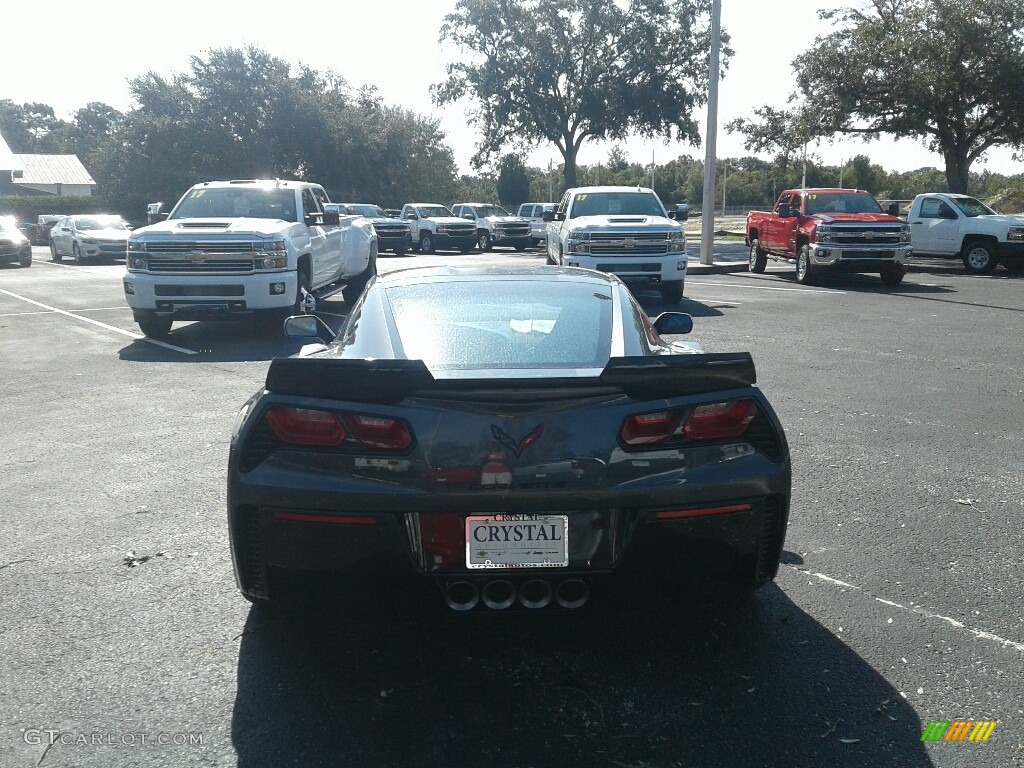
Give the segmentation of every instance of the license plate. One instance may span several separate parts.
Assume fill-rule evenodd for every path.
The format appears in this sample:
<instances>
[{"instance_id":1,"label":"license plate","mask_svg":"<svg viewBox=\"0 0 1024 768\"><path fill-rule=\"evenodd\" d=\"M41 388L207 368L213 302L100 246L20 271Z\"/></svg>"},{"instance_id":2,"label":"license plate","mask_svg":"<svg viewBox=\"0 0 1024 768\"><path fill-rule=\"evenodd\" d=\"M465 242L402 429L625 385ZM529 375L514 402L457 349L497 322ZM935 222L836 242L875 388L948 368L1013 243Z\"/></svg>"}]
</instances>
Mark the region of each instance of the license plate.
<instances>
[{"instance_id":1,"label":"license plate","mask_svg":"<svg viewBox=\"0 0 1024 768\"><path fill-rule=\"evenodd\" d=\"M473 569L497 569L539 567L566 567L568 563L568 515L546 515L520 514L516 515L473 516L466 517L466 567Z\"/></svg>"}]
</instances>

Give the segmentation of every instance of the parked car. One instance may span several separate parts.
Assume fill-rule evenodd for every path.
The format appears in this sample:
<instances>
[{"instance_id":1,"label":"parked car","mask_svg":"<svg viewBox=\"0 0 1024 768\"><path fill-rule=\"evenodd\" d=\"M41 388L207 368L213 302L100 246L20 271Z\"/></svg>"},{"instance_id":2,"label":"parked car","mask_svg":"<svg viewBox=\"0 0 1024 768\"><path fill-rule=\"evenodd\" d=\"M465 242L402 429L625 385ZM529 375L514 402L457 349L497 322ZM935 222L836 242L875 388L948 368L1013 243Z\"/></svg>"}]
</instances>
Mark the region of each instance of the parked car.
<instances>
[{"instance_id":1,"label":"parked car","mask_svg":"<svg viewBox=\"0 0 1024 768\"><path fill-rule=\"evenodd\" d=\"M35 226L34 235L30 238L33 245L40 245L45 246L49 244L49 239L52 228L58 222L65 217L65 214L42 214L37 216L37 222Z\"/></svg>"},{"instance_id":2,"label":"parked car","mask_svg":"<svg viewBox=\"0 0 1024 768\"><path fill-rule=\"evenodd\" d=\"M502 207L492 203L457 203L452 206L453 215L475 223L477 231L477 245L481 252L487 252L498 246L515 248L515 250L523 250L533 243L529 221L522 217L512 216Z\"/></svg>"},{"instance_id":3,"label":"parked car","mask_svg":"<svg viewBox=\"0 0 1024 768\"><path fill-rule=\"evenodd\" d=\"M915 253L923 255L961 258L968 272L978 275L992 273L1001 262L1011 273L1024 273L1024 215L1001 215L977 199L966 195L946 193L930 193L916 196L911 205L908 217Z\"/></svg>"},{"instance_id":4,"label":"parked car","mask_svg":"<svg viewBox=\"0 0 1024 768\"><path fill-rule=\"evenodd\" d=\"M790 457L782 427L764 394L755 385L754 363L748 353L705 354L699 344L665 339L693 328L689 314L664 313L651 322L622 280L596 271L539 265L436 267L393 271L373 278L335 337L315 315L288 318L285 333L301 337L320 333L324 343L306 344L298 356L272 360L265 383L240 410L230 447L227 499L229 534L236 581L244 597L256 602L288 602L290 581L302 571L338 571L358 590L366 573L386 571L435 581L447 605L454 610L576 608L587 602L595 576L639 573L670 584L698 573L747 592L775 577L786 531L791 483Z\"/></svg>"},{"instance_id":5,"label":"parked car","mask_svg":"<svg viewBox=\"0 0 1024 768\"><path fill-rule=\"evenodd\" d=\"M132 230L120 216L83 214L68 216L62 219L51 229L49 243L52 260L56 262L62 261L64 256L72 257L79 264L83 264L90 260L102 259L127 258L127 242Z\"/></svg>"},{"instance_id":6,"label":"parked car","mask_svg":"<svg viewBox=\"0 0 1024 768\"><path fill-rule=\"evenodd\" d=\"M341 215L358 215L370 220L373 225L378 237L378 252L389 250L399 257L412 249L411 229L408 223L397 220L387 215L384 209L376 205L355 203L329 203L325 205L325 210L335 210Z\"/></svg>"},{"instance_id":7,"label":"parked car","mask_svg":"<svg viewBox=\"0 0 1024 768\"><path fill-rule=\"evenodd\" d=\"M2 216L0 220L0 264L18 263L23 267L30 267L32 262L31 242L20 229L14 217Z\"/></svg>"},{"instance_id":8,"label":"parked car","mask_svg":"<svg viewBox=\"0 0 1024 768\"><path fill-rule=\"evenodd\" d=\"M436 249L457 249L465 253L471 252L476 244L476 227L474 223L453 215L451 210L442 205L429 203L410 203L403 207L400 218L410 225L414 247L425 254L433 254Z\"/></svg>"},{"instance_id":9,"label":"parked car","mask_svg":"<svg viewBox=\"0 0 1024 768\"><path fill-rule=\"evenodd\" d=\"M533 240L533 245L536 246L546 240L547 224L543 218L544 211L553 212L557 209L557 203L522 203L518 210L518 215L529 220L531 227L531 236Z\"/></svg>"}]
</instances>

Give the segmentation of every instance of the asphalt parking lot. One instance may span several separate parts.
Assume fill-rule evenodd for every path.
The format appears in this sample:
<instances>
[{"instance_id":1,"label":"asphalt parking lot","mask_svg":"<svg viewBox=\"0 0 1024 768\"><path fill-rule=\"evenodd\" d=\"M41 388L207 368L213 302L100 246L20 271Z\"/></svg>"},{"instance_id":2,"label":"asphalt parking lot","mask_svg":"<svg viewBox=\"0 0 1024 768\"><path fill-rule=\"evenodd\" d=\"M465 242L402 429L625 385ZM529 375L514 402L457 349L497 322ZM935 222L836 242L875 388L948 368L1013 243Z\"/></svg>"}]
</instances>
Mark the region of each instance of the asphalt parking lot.
<instances>
[{"instance_id":1,"label":"asphalt parking lot","mask_svg":"<svg viewBox=\"0 0 1024 768\"><path fill-rule=\"evenodd\" d=\"M469 617L449 612L431 589L396 595L384 585L336 585L305 614L284 618L245 603L235 592L228 551L224 507L228 439L237 409L262 383L271 357L296 353L301 343L234 323L181 323L163 344L142 338L123 299L120 264L52 264L47 249L36 247L32 268L0 268L0 358L3 362L3 482L0 497L0 766L538 766L1024 766L1024 279L1004 272L973 278L954 265L920 264L897 289L883 287L877 276L848 276L800 287L790 267L771 265L766 273L692 274L680 309L694 315L694 337L712 352L749 350L760 382L787 430L795 471L790 526L779 578L751 598L727 605L702 591L673 596L643 583L607 589L579 611ZM930 721L998 720L987 742L921 742ZM544 260L538 252L381 257L380 271L430 263ZM347 308L339 295L320 304L323 319L336 327ZM654 293L639 296L651 316L666 309Z\"/></svg>"}]
</instances>

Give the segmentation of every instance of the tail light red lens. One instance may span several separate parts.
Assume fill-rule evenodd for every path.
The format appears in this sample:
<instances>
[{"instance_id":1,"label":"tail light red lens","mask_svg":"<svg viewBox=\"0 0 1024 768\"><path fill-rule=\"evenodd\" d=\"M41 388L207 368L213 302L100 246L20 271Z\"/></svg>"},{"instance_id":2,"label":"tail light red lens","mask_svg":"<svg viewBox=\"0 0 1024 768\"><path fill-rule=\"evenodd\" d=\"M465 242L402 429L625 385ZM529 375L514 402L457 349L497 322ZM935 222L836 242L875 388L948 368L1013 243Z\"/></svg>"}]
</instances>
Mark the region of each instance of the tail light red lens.
<instances>
[{"instance_id":1,"label":"tail light red lens","mask_svg":"<svg viewBox=\"0 0 1024 768\"><path fill-rule=\"evenodd\" d=\"M674 434L679 424L682 412L678 410L669 410L652 413L634 415L627 419L621 430L620 437L625 444L635 446L662 443Z\"/></svg>"},{"instance_id":2,"label":"tail light red lens","mask_svg":"<svg viewBox=\"0 0 1024 768\"><path fill-rule=\"evenodd\" d=\"M684 424L683 435L690 440L707 440L737 437L744 433L757 414L757 407L754 401L746 399L698 406L691 411Z\"/></svg>"},{"instance_id":3,"label":"tail light red lens","mask_svg":"<svg viewBox=\"0 0 1024 768\"><path fill-rule=\"evenodd\" d=\"M337 446L344 442L346 435L343 425L336 415L331 412L309 409L280 406L275 406L268 409L264 418L277 438L286 444L312 446Z\"/></svg>"},{"instance_id":4,"label":"tail light red lens","mask_svg":"<svg viewBox=\"0 0 1024 768\"><path fill-rule=\"evenodd\" d=\"M355 438L366 447L387 450L404 450L409 448L413 441L411 432L405 421L383 417L360 415L352 415L347 418Z\"/></svg>"}]
</instances>

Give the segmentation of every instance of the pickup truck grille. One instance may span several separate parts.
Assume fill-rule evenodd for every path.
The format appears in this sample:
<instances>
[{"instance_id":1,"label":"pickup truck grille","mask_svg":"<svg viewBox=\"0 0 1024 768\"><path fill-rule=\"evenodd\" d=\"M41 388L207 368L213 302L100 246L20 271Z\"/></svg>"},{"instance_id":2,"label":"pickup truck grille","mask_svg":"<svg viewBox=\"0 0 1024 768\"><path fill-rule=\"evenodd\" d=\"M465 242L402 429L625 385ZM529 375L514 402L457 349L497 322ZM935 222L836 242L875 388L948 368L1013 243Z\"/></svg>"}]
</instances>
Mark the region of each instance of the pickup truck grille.
<instances>
[{"instance_id":1,"label":"pickup truck grille","mask_svg":"<svg viewBox=\"0 0 1024 768\"><path fill-rule=\"evenodd\" d=\"M590 251L592 255L613 254L620 256L640 256L663 255L668 253L668 233L661 233L639 232L635 233L613 232L593 232L590 237Z\"/></svg>"},{"instance_id":2,"label":"pickup truck grille","mask_svg":"<svg viewBox=\"0 0 1024 768\"><path fill-rule=\"evenodd\" d=\"M255 250L253 241L231 241L227 240L207 241L180 241L175 240L171 241L146 242L146 252L150 254L179 254L184 253L189 254L193 253L212 254L249 254Z\"/></svg>"},{"instance_id":3,"label":"pickup truck grille","mask_svg":"<svg viewBox=\"0 0 1024 768\"><path fill-rule=\"evenodd\" d=\"M468 223L464 225L457 225L449 224L445 225L445 229L440 233L456 237L474 236L476 231L475 225Z\"/></svg>"},{"instance_id":4,"label":"pickup truck grille","mask_svg":"<svg viewBox=\"0 0 1024 768\"><path fill-rule=\"evenodd\" d=\"M183 274L246 273L255 271L253 259L180 259L158 258L156 259L148 259L148 269L149 273L172 274Z\"/></svg>"},{"instance_id":5,"label":"pickup truck grille","mask_svg":"<svg viewBox=\"0 0 1024 768\"><path fill-rule=\"evenodd\" d=\"M497 230L510 237L526 237L530 235L530 226L527 224L513 224L511 225L501 225L497 226Z\"/></svg>"},{"instance_id":6,"label":"pickup truck grille","mask_svg":"<svg viewBox=\"0 0 1024 768\"><path fill-rule=\"evenodd\" d=\"M833 242L837 245L857 245L872 246L893 245L901 242L901 233L899 229L868 229L862 228L852 229L835 228L833 238Z\"/></svg>"},{"instance_id":7,"label":"pickup truck grille","mask_svg":"<svg viewBox=\"0 0 1024 768\"><path fill-rule=\"evenodd\" d=\"M411 233L409 227L399 226L390 226L374 225L375 231L380 239L400 239L408 236Z\"/></svg>"}]
</instances>

